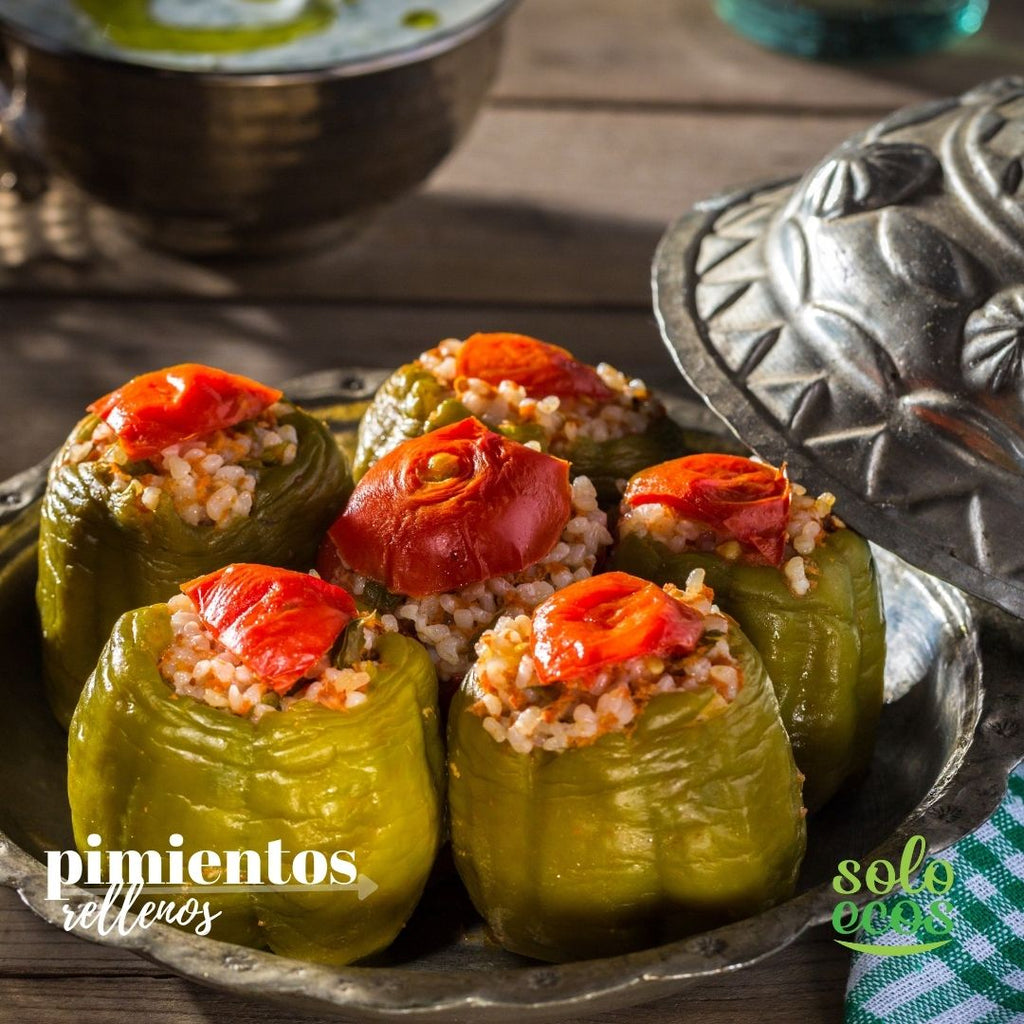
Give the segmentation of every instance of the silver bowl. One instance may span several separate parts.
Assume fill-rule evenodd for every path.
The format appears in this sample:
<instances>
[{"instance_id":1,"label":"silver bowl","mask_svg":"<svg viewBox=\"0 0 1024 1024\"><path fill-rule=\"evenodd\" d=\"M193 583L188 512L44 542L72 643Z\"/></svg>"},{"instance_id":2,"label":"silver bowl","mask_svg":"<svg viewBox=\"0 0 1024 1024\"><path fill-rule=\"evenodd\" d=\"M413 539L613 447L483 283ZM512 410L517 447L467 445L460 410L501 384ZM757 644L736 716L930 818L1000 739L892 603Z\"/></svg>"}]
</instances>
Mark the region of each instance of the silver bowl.
<instances>
[{"instance_id":1,"label":"silver bowl","mask_svg":"<svg viewBox=\"0 0 1024 1024\"><path fill-rule=\"evenodd\" d=\"M1024 697L1018 679L1024 648L1019 620L974 600L881 550L876 551L888 614L887 700L870 774L857 789L842 795L809 820L809 845L798 896L756 917L664 946L614 958L549 966L504 953L489 942L450 865L442 857L418 910L394 945L372 963L335 970L202 938L161 925L125 936L80 930L81 937L137 952L195 981L351 1019L514 1022L565 1019L671 995L698 978L732 971L780 950L809 927L828 920L838 898L830 885L839 859L897 858L908 836L923 834L931 851L938 852L979 825L1002 799L1009 770L1024 756ZM29 907L56 926L62 926L61 904L45 900L44 851L72 848L65 773L66 737L51 716L42 693L33 588L39 499L46 478L43 464L0 486L0 648L5 654L0 685L0 882L15 888ZM385 372L352 370L315 374L285 387L288 393L325 418L344 441ZM700 431L718 422L700 403L670 402L679 421ZM71 904L92 898L84 890L71 889Z\"/></svg>"},{"instance_id":2,"label":"silver bowl","mask_svg":"<svg viewBox=\"0 0 1024 1024\"><path fill-rule=\"evenodd\" d=\"M279 252L333 241L358 228L372 211L420 184L462 138L479 108L496 71L505 19L518 0L494 0L480 17L415 45L321 69L262 73L166 69L78 52L0 18L7 99L4 116L5 142L25 183L32 184L40 167L52 168L120 215L129 229L161 247L192 254Z\"/></svg>"}]
</instances>

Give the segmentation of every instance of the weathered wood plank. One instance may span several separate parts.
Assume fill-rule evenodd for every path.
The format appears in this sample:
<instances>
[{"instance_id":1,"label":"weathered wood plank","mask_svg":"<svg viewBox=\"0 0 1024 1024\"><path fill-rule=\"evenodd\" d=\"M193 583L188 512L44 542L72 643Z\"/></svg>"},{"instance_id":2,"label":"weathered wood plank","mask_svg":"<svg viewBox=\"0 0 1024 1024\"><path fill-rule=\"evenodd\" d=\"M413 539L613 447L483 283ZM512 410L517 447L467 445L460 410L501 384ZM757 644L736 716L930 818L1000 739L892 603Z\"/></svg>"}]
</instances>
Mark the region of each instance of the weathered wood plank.
<instances>
[{"instance_id":1,"label":"weathered wood plank","mask_svg":"<svg viewBox=\"0 0 1024 1024\"><path fill-rule=\"evenodd\" d=\"M774 108L798 111L883 111L933 96L957 92L987 78L1018 73L1024 56L1024 22L1016 5L994 3L982 33L942 53L861 64L837 65L798 60L757 47L728 29L713 13L711 0L578 0L526 0L509 25L509 45L495 96L501 102L636 104L725 110Z\"/></svg>"},{"instance_id":2,"label":"weathered wood plank","mask_svg":"<svg viewBox=\"0 0 1024 1024\"><path fill-rule=\"evenodd\" d=\"M171 972L139 957L70 935L46 924L22 903L12 890L0 887L0 978L36 978L85 977L168 976ZM3 1001L0 997L0 1020L3 1020Z\"/></svg>"},{"instance_id":3,"label":"weathered wood plank","mask_svg":"<svg viewBox=\"0 0 1024 1024\"><path fill-rule=\"evenodd\" d=\"M319 1018L203 988L168 974L167 970L124 952L111 950L61 933L40 921L8 890L0 889L0 1022L12 1024L107 1024L140 1016L160 1024L197 1024L214 1019L222 1024L269 1022L297 1024ZM583 1024L762 1024L768 1006L771 1020L780 1024L805 1024L806 1020L828 1024L840 1021L843 985L848 968L848 954L834 943L827 929L816 929L768 961L720 978L697 983L680 995L644 1006L576 1019Z\"/></svg>"},{"instance_id":4,"label":"weathered wood plank","mask_svg":"<svg viewBox=\"0 0 1024 1024\"><path fill-rule=\"evenodd\" d=\"M282 298L351 299L402 302L476 302L647 307L649 299L648 269L655 245L666 225L698 200L734 184L798 174L867 120L861 117L746 115L725 116L623 111L489 109L466 142L423 191L390 208L350 245L278 261L227 261L202 265L147 251L114 231L107 215L83 210L80 199L60 195L47 200L60 214L38 210L20 211L0 202L0 290L73 294ZM45 231L52 251L67 252L77 246L90 256L87 263L25 259L24 230Z\"/></svg>"},{"instance_id":5,"label":"weathered wood plank","mask_svg":"<svg viewBox=\"0 0 1024 1024\"><path fill-rule=\"evenodd\" d=\"M610 361L662 388L683 390L683 384L662 345L652 315L644 310L595 310L477 305L467 307L292 304L254 305L228 303L18 299L7 298L3 314L4 360L0 378L0 421L7 430L7 441L0 451L0 480L34 463L59 444L89 402L137 373L183 361L206 362L274 383L305 372L348 365L395 367L447 336L465 336L477 330L513 329L563 343L591 362Z\"/></svg>"}]
</instances>

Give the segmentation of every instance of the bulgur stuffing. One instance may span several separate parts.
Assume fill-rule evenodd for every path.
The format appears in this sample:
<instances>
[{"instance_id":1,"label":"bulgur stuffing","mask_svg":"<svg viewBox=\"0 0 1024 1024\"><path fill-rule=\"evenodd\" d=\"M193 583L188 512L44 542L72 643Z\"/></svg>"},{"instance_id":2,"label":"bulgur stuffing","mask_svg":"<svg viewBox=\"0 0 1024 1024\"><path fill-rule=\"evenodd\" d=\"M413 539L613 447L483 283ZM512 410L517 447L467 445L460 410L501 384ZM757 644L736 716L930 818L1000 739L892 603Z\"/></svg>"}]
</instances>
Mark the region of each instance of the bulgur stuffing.
<instances>
[{"instance_id":1,"label":"bulgur stuffing","mask_svg":"<svg viewBox=\"0 0 1024 1024\"><path fill-rule=\"evenodd\" d=\"M618 522L619 537L635 534L662 544L675 553L687 551L715 552L729 561L743 560L746 553L739 542L706 523L686 518L668 506L653 502L635 506L623 501ZM824 543L829 533L846 527L831 511L836 499L829 491L813 498L801 485L790 482L791 499L786 530L785 560L782 567L789 589L796 596L804 596L813 586L814 566L804 560L820 545Z\"/></svg>"},{"instance_id":2,"label":"bulgur stuffing","mask_svg":"<svg viewBox=\"0 0 1024 1024\"><path fill-rule=\"evenodd\" d=\"M302 701L315 702L336 711L358 706L368 699L367 690L376 671L376 639L387 628L375 615L362 619L363 643L360 660L342 669L331 666L328 655L321 658L286 696L282 697L250 670L205 627L191 599L180 593L167 602L174 638L160 659L159 668L162 676L178 695L190 697L241 716L257 720L270 711L287 709Z\"/></svg>"},{"instance_id":3,"label":"bulgur stuffing","mask_svg":"<svg viewBox=\"0 0 1024 1024\"><path fill-rule=\"evenodd\" d=\"M704 570L692 571L685 590L666 588L671 595L703 615L703 636L692 653L668 662L656 656L633 657L584 680L566 680L544 686L537 677L530 653L532 621L528 615L503 616L476 644L477 661L472 675L482 695L471 710L483 718L483 727L498 743L507 741L514 750L522 754L537 748L555 752L592 743L605 734L628 729L651 698L658 694L696 690L711 685L717 693L702 714L706 718L733 701L743 683L740 667L728 646L729 622L712 602L713 594L704 584Z\"/></svg>"},{"instance_id":4,"label":"bulgur stuffing","mask_svg":"<svg viewBox=\"0 0 1024 1024\"><path fill-rule=\"evenodd\" d=\"M529 397L523 388L511 381L503 381L497 387L477 378L456 378L456 356L463 343L460 339L448 339L420 356L415 363L433 374L439 382L452 389L453 396L491 429L526 425L539 427L545 437L549 453L564 457L578 437L600 442L644 432L653 418L664 411L661 405L641 379L630 379L609 364L598 364L595 371L615 396L604 403L590 398Z\"/></svg>"},{"instance_id":5,"label":"bulgur stuffing","mask_svg":"<svg viewBox=\"0 0 1024 1024\"><path fill-rule=\"evenodd\" d=\"M66 447L60 464L99 463L109 475L109 486L114 493L133 492L142 508L154 512L169 500L182 520L192 526L226 527L236 520L247 517L252 509L260 468L291 465L297 455L298 437L294 425L279 423L279 419L295 411L291 405L279 401L256 419L217 431L205 437L171 445L151 460L132 463L111 428L100 420L89 438Z\"/></svg>"},{"instance_id":6,"label":"bulgur stuffing","mask_svg":"<svg viewBox=\"0 0 1024 1024\"><path fill-rule=\"evenodd\" d=\"M596 491L588 478L578 476L572 484L572 513L557 543L542 560L518 573L471 584L456 591L407 601L381 617L386 627L418 638L428 649L442 681L458 680L466 673L471 662L473 640L502 615L530 611L557 590L590 576L600 555L612 542L605 513L598 507ZM333 581L358 597L364 593L370 581L362 575L351 571L343 572Z\"/></svg>"}]
</instances>

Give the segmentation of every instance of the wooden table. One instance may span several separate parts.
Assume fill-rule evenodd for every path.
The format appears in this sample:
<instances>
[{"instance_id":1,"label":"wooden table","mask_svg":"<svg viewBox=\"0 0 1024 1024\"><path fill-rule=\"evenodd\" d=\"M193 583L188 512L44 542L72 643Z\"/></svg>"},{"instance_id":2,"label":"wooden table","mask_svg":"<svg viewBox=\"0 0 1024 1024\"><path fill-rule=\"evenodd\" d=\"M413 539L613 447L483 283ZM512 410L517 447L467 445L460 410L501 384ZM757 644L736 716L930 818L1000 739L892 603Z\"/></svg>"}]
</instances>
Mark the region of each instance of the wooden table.
<instances>
[{"instance_id":1,"label":"wooden table","mask_svg":"<svg viewBox=\"0 0 1024 1024\"><path fill-rule=\"evenodd\" d=\"M667 223L701 197L748 180L796 174L849 134L891 108L953 92L1024 67L1024 16L996 0L984 33L943 54L867 67L822 66L764 52L727 31L710 13L708 0L526 0L511 22L504 68L485 110L464 145L419 193L393 206L349 247L276 261L198 264L141 250L66 186L58 186L29 209L0 193L0 397L8 435L0 456L0 479L44 457L62 438L84 404L134 373L188 359L210 362L272 382L325 366L398 364L443 337L488 329L516 329L563 343L590 360L607 359L665 389L682 387L659 340L650 307L648 270L654 246ZM0 890L0 1022L7 1024L109 1024L143 1015L154 1024L289 1022L313 1019L197 987L147 962L75 939L43 925L7 890ZM693 986L677 999L587 1020L599 1022L838 1022L849 960L826 929L817 929L765 964Z\"/></svg>"}]
</instances>

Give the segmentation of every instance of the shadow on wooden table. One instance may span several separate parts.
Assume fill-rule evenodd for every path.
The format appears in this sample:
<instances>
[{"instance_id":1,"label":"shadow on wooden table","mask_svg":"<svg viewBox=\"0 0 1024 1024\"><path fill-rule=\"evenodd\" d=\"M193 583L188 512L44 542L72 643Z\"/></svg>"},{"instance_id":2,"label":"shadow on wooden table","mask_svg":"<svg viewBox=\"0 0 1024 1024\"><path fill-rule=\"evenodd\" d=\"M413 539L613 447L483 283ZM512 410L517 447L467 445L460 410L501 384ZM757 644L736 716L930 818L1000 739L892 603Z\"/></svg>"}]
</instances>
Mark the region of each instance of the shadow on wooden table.
<instances>
[{"instance_id":1,"label":"shadow on wooden table","mask_svg":"<svg viewBox=\"0 0 1024 1024\"><path fill-rule=\"evenodd\" d=\"M145 248L121 230L113 215L96 207L61 181L55 181L48 195L32 203L0 205L0 270L12 291L150 295L174 295L226 299L240 295L276 296L284 300L312 298L437 302L461 301L620 305L646 303L649 299L648 266L665 224L660 221L605 217L546 204L495 198L468 198L426 191L388 207L345 244L275 257L192 260ZM69 221L76 226L75 258L68 258L64 232ZM45 208L52 206L64 212L57 219Z\"/></svg>"}]
</instances>

